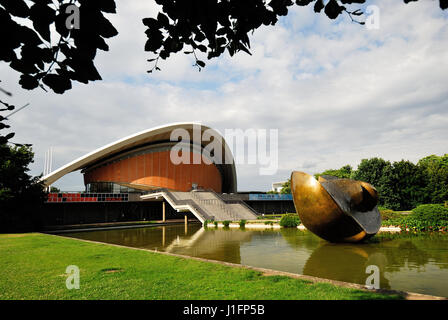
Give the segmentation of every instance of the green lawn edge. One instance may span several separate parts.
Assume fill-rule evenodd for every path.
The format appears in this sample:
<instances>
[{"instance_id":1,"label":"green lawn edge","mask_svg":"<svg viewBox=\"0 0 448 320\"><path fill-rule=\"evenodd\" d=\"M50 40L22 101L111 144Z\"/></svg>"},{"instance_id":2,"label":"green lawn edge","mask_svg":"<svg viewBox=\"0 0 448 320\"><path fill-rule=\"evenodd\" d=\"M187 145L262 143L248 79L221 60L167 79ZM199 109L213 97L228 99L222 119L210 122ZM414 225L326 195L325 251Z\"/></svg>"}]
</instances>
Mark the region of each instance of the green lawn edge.
<instances>
[{"instance_id":1,"label":"green lawn edge","mask_svg":"<svg viewBox=\"0 0 448 320\"><path fill-rule=\"evenodd\" d=\"M20 299L33 300L103 299L196 300L212 299L221 300L333 300L398 299L402 296L378 293L336 286L328 283L316 283L284 276L264 276L258 271L177 257L146 251L87 242L45 234L31 233L27 234L0 234L0 300ZM74 264L80 268L80 289L67 290L66 285L66 267Z\"/></svg>"}]
</instances>

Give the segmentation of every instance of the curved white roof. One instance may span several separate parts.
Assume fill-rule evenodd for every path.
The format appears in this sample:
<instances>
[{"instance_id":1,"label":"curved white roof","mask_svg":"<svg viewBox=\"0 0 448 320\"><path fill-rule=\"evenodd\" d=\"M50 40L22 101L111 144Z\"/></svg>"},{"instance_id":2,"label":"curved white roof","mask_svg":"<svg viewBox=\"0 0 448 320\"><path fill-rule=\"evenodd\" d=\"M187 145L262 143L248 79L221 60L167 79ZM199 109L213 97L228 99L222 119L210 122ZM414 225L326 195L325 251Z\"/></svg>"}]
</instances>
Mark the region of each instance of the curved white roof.
<instances>
[{"instance_id":1,"label":"curved white roof","mask_svg":"<svg viewBox=\"0 0 448 320\"><path fill-rule=\"evenodd\" d=\"M222 146L226 165L223 165L223 192L236 192L237 188L236 170L232 153L224 139L220 133L213 129L200 123L190 122L184 123L174 123L156 127L136 133L101 147L55 170L42 178L41 179L47 187L65 175L71 172L83 169L101 160L102 159L139 146L150 143L156 143L160 141L165 141L170 140L171 132L176 129L184 129L191 132L195 126L200 126L201 134L206 130L211 130L214 136L221 137L223 142ZM190 139L193 140L193 136L190 132Z\"/></svg>"}]
</instances>

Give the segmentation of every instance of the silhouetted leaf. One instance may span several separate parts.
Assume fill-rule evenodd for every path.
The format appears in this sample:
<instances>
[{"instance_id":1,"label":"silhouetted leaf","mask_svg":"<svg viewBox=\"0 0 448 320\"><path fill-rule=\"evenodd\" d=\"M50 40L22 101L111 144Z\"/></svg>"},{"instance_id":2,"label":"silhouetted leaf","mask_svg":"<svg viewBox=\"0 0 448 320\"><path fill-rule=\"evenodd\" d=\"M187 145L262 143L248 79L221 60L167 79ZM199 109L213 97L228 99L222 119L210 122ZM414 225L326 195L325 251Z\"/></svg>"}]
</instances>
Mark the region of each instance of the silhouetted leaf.
<instances>
[{"instance_id":1,"label":"silhouetted leaf","mask_svg":"<svg viewBox=\"0 0 448 320\"><path fill-rule=\"evenodd\" d=\"M0 0L0 5L1 5L12 15L17 16L15 17L27 18L29 15L29 10L30 12L28 5L22 0Z\"/></svg>"},{"instance_id":2,"label":"silhouetted leaf","mask_svg":"<svg viewBox=\"0 0 448 320\"><path fill-rule=\"evenodd\" d=\"M317 0L314 7L314 11L316 12L320 12L324 7L324 5L323 0Z\"/></svg>"},{"instance_id":3,"label":"silhouetted leaf","mask_svg":"<svg viewBox=\"0 0 448 320\"><path fill-rule=\"evenodd\" d=\"M325 7L324 13L331 19L335 19L345 8L344 7L339 5L336 0L329 0L329 1Z\"/></svg>"},{"instance_id":4,"label":"silhouetted leaf","mask_svg":"<svg viewBox=\"0 0 448 320\"><path fill-rule=\"evenodd\" d=\"M28 74L22 74L20 78L19 84L23 87L22 88L29 90L35 89L39 84L38 80L34 77Z\"/></svg>"},{"instance_id":5,"label":"silhouetted leaf","mask_svg":"<svg viewBox=\"0 0 448 320\"><path fill-rule=\"evenodd\" d=\"M72 88L71 82L69 78L65 76L54 74L49 74L42 78L44 83L45 84L49 87L56 93L61 94L68 90Z\"/></svg>"},{"instance_id":6,"label":"silhouetted leaf","mask_svg":"<svg viewBox=\"0 0 448 320\"><path fill-rule=\"evenodd\" d=\"M36 2L30 9L30 18L36 31L41 35L41 37L47 41L50 41L50 25L54 22L56 15L55 10L50 7L42 2Z\"/></svg>"}]
</instances>

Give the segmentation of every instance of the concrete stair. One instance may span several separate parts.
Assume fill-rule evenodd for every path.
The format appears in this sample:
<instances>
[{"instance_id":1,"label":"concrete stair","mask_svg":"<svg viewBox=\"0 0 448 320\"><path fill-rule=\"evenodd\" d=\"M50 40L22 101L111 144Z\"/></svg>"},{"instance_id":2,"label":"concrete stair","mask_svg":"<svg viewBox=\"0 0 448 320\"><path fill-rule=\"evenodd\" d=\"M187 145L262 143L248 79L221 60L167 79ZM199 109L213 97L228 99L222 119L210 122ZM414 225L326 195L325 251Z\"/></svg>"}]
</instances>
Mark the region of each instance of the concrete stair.
<instances>
[{"instance_id":1,"label":"concrete stair","mask_svg":"<svg viewBox=\"0 0 448 320\"><path fill-rule=\"evenodd\" d=\"M194 191L186 192L170 191L166 189L159 189L161 190L156 190L146 195L141 196L142 201L162 197L175 209L179 211L191 211L202 223L206 220L223 221L228 220L233 221L257 219L255 211L253 210L242 201L235 200L229 201L223 200L220 195L212 191Z\"/></svg>"}]
</instances>

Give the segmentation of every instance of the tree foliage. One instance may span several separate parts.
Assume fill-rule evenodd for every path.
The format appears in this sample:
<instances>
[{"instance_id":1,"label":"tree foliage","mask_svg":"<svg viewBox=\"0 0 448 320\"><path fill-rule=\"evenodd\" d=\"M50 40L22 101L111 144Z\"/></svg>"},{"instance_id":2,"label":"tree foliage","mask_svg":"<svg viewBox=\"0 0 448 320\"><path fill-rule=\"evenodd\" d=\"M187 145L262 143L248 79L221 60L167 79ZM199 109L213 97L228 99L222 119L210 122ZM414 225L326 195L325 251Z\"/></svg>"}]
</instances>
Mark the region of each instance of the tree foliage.
<instances>
[{"instance_id":1,"label":"tree foliage","mask_svg":"<svg viewBox=\"0 0 448 320\"><path fill-rule=\"evenodd\" d=\"M28 174L29 166L33 161L34 154L31 147L23 145L19 146L13 146L3 142L0 146L0 229L10 231L19 228L24 228L31 229L36 226L33 220L45 198L44 188L43 184L39 180L40 177L33 177Z\"/></svg>"},{"instance_id":2,"label":"tree foliage","mask_svg":"<svg viewBox=\"0 0 448 320\"><path fill-rule=\"evenodd\" d=\"M30 90L39 87L45 89L50 88L57 93L62 93L72 88L72 81L84 83L102 79L93 62L98 50L109 51L106 39L116 36L118 32L104 14L116 13L115 0L0 0L0 35L2 39L0 50L0 59L21 74L19 82L23 88ZM345 13L354 21L363 24L358 20L362 14L361 6L366 0L235 0L154 0L161 8L156 17L143 18L143 23L147 28L145 32L147 39L144 50L154 55L149 61L154 64L148 72L160 69L157 64L160 59L164 60L181 51L194 56L195 65L200 69L205 67L205 62L198 57L199 53L206 55L207 60L218 57L227 51L232 56L240 51L250 54L250 34L263 25L268 26L276 24L280 17L288 14L288 10L293 6L313 6L315 12L324 14L332 20ZM80 25L72 24L74 8L79 11ZM440 0L439 4L442 9L448 8L448 0ZM414 0L403 0L407 3Z\"/></svg>"},{"instance_id":3,"label":"tree foliage","mask_svg":"<svg viewBox=\"0 0 448 320\"><path fill-rule=\"evenodd\" d=\"M108 19L104 15L104 13L115 13L115 0L98 0L92 1L86 0L68 1L60 0L56 1L48 0L0 0L0 33L2 40L2 44L0 52L0 60L8 63L10 67L21 74L19 82L24 89L34 89L40 86L44 89L48 87L57 93L62 93L72 88L72 81L78 81L84 83L102 79L93 62L98 49L106 51L109 49L104 39L115 36L118 32ZM79 29L73 28L70 23L73 19L72 5L76 5L81 20Z\"/></svg>"},{"instance_id":4,"label":"tree foliage","mask_svg":"<svg viewBox=\"0 0 448 320\"><path fill-rule=\"evenodd\" d=\"M433 203L441 203L448 200L448 153L443 156L432 155L424 158L419 161L418 164L424 172L425 178L425 193L427 197L426 202L429 198Z\"/></svg>"},{"instance_id":5,"label":"tree foliage","mask_svg":"<svg viewBox=\"0 0 448 320\"><path fill-rule=\"evenodd\" d=\"M352 168L350 165L346 165L338 169L332 169L326 170L321 173L319 173L314 175L317 180L320 177L318 176L327 175L334 176L340 178L350 178L352 173Z\"/></svg>"},{"instance_id":6,"label":"tree foliage","mask_svg":"<svg viewBox=\"0 0 448 320\"><path fill-rule=\"evenodd\" d=\"M391 163L380 158L363 159L357 169L350 178L363 181L370 183L376 187L380 195L380 205L395 210L408 210L416 207L420 204L441 203L448 200L448 155L440 156L432 155L422 159L416 164L403 160Z\"/></svg>"},{"instance_id":7,"label":"tree foliage","mask_svg":"<svg viewBox=\"0 0 448 320\"><path fill-rule=\"evenodd\" d=\"M422 168L409 161L402 160L398 162L395 162L389 166L384 167L382 176L379 183L379 191L382 195L382 202L385 207L395 210L406 210L414 208L420 204L425 202L424 186L424 174Z\"/></svg>"},{"instance_id":8,"label":"tree foliage","mask_svg":"<svg viewBox=\"0 0 448 320\"><path fill-rule=\"evenodd\" d=\"M282 189L280 190L280 194L291 194L291 179L288 179L284 184L283 182Z\"/></svg>"}]
</instances>

